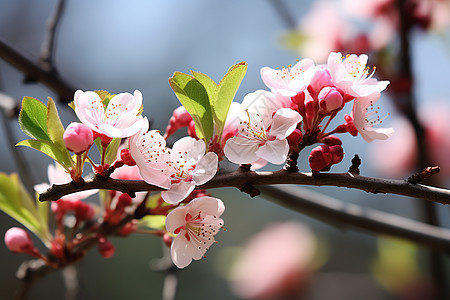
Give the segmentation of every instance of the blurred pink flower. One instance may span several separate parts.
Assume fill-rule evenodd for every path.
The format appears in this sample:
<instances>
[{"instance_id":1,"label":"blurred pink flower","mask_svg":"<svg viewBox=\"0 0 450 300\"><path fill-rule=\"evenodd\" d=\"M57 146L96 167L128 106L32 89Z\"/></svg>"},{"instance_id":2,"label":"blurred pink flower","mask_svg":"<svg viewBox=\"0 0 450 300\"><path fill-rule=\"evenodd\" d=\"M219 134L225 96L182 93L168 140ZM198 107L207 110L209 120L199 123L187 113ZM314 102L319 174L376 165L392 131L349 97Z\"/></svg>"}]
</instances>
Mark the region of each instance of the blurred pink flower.
<instances>
[{"instance_id":1,"label":"blurred pink flower","mask_svg":"<svg viewBox=\"0 0 450 300\"><path fill-rule=\"evenodd\" d=\"M314 270L314 260L317 246L315 238L308 228L296 222L286 222L267 225L263 230L248 241L237 260L233 263L231 271L231 286L233 291L240 297L247 299L297 299L309 276Z\"/></svg>"}]
</instances>

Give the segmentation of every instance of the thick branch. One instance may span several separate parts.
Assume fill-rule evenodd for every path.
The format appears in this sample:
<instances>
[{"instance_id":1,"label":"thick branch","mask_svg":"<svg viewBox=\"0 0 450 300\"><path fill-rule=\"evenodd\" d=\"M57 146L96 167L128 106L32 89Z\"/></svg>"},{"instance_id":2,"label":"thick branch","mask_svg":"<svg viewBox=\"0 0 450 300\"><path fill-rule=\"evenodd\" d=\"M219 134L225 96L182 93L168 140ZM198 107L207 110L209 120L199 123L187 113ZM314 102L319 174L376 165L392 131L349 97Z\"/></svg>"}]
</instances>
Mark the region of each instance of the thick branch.
<instances>
[{"instance_id":1,"label":"thick branch","mask_svg":"<svg viewBox=\"0 0 450 300\"><path fill-rule=\"evenodd\" d=\"M400 180L380 179L368 177L347 173L323 173L318 176L314 176L310 173L294 173L281 170L273 172L242 172L238 171L226 174L218 175L207 183L198 187L202 189L207 189L223 187L233 187L240 188L245 185L249 185L256 186L274 184L293 184L323 186L334 186L358 189L373 193L385 193L402 195L450 205L450 190L418 184L412 184L405 180ZM95 177L94 179L85 183L83 187L78 188L71 183L60 185L54 185L47 191L40 195L40 201L51 201L56 200L68 194L83 190L96 189L116 190L125 193L130 193L142 191L159 191L163 189L148 184L143 181L133 180L108 179L104 180Z\"/></svg>"}]
</instances>

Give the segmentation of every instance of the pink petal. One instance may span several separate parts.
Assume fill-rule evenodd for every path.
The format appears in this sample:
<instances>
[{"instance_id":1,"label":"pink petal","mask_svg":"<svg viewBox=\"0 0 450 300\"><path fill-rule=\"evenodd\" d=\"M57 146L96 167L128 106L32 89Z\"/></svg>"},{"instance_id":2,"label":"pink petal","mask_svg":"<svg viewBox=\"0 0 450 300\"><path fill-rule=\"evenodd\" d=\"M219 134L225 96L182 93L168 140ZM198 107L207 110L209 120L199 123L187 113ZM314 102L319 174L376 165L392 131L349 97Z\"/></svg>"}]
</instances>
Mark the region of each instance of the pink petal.
<instances>
[{"instance_id":1,"label":"pink petal","mask_svg":"<svg viewBox=\"0 0 450 300\"><path fill-rule=\"evenodd\" d=\"M273 117L273 119L269 133L269 136L274 136L278 139L284 139L292 133L295 129L298 123L302 121L302 116L297 112L291 109L287 108L282 108L277 111Z\"/></svg>"},{"instance_id":2,"label":"pink petal","mask_svg":"<svg viewBox=\"0 0 450 300\"><path fill-rule=\"evenodd\" d=\"M205 183L209 181L216 174L218 166L218 158L217 153L209 152L204 156L197 162L196 167L190 174L192 177L196 185L200 185Z\"/></svg>"},{"instance_id":3,"label":"pink petal","mask_svg":"<svg viewBox=\"0 0 450 300\"><path fill-rule=\"evenodd\" d=\"M170 187L167 191L163 191L162 190L161 195L164 201L171 204L177 204L183 200L193 191L195 187L195 183L193 181L189 182L182 180L181 182L173 184L172 183Z\"/></svg>"},{"instance_id":4,"label":"pink petal","mask_svg":"<svg viewBox=\"0 0 450 300\"><path fill-rule=\"evenodd\" d=\"M238 136L231 138L226 142L224 149L224 153L227 158L232 162L238 164L247 163L251 163L259 159L259 158L255 153L258 149L259 146L257 142Z\"/></svg>"},{"instance_id":5,"label":"pink petal","mask_svg":"<svg viewBox=\"0 0 450 300\"><path fill-rule=\"evenodd\" d=\"M288 143L286 139L278 140L268 141L256 151L256 155L266 160L271 163L276 164L281 164L285 162L287 158L288 150L289 152L289 147Z\"/></svg>"}]
</instances>

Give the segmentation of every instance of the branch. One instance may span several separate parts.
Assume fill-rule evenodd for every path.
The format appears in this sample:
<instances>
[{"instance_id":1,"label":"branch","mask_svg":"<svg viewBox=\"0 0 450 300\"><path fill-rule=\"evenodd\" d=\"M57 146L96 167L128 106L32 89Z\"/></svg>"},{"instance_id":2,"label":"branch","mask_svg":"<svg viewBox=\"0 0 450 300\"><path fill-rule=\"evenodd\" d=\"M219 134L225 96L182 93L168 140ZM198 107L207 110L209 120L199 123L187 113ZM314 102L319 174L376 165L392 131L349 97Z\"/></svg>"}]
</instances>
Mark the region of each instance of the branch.
<instances>
[{"instance_id":1,"label":"branch","mask_svg":"<svg viewBox=\"0 0 450 300\"><path fill-rule=\"evenodd\" d=\"M313 217L334 225L337 223L344 226L349 226L370 231L379 234L385 234L401 238L408 239L432 248L449 252L450 250L450 230L426 224L406 218L372 209L368 209L351 203L346 203L341 201L301 187L283 186L269 186L261 187L262 194L274 197L271 201L298 212L304 213Z\"/></svg>"},{"instance_id":2,"label":"branch","mask_svg":"<svg viewBox=\"0 0 450 300\"><path fill-rule=\"evenodd\" d=\"M65 103L68 103L72 101L75 90L72 86L62 79L59 75L54 72L43 69L39 65L27 58L0 38L0 58L1 58L23 73L26 77L40 82L52 90L59 96L59 100Z\"/></svg>"},{"instance_id":3,"label":"branch","mask_svg":"<svg viewBox=\"0 0 450 300\"><path fill-rule=\"evenodd\" d=\"M349 173L322 173L315 177L310 173L294 173L283 170L272 172L255 172L251 171L243 172L238 170L234 172L225 174L217 175L211 180L205 184L198 187L200 189L207 189L223 187L234 187L241 189L245 186L257 186L273 184L291 184L344 187L358 189L373 193L387 193L407 196L426 200L443 204L450 204L450 190L418 184L412 184L405 180L396 180L372 178ZM161 191L162 189L140 180L101 179L98 175L91 180L86 182L81 188L77 188L73 183L69 183L60 185L54 185L44 193L40 194L39 201L51 201L60 199L62 196L83 190L98 189L115 190L131 194L141 191Z\"/></svg>"}]
</instances>

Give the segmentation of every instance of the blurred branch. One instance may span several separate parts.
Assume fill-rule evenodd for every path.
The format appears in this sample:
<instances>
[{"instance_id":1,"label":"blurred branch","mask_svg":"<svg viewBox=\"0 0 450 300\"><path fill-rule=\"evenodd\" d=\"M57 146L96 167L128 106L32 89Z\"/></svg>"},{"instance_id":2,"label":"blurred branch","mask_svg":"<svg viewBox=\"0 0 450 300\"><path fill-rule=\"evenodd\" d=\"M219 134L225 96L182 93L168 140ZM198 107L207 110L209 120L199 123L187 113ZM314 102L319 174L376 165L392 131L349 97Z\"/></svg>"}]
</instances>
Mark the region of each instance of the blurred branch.
<instances>
[{"instance_id":1,"label":"blurred branch","mask_svg":"<svg viewBox=\"0 0 450 300\"><path fill-rule=\"evenodd\" d=\"M284 23L287 28L291 29L296 27L297 22L296 20L290 12L285 3L284 0L269 0L269 1L272 5Z\"/></svg>"},{"instance_id":2,"label":"blurred branch","mask_svg":"<svg viewBox=\"0 0 450 300\"><path fill-rule=\"evenodd\" d=\"M65 4L65 0L59 0L54 11L52 16L48 19L47 24L47 30L41 50L40 60L40 64L43 69L52 72L56 72L53 62L54 46L56 31L58 25L61 19L63 12Z\"/></svg>"},{"instance_id":3,"label":"blurred branch","mask_svg":"<svg viewBox=\"0 0 450 300\"><path fill-rule=\"evenodd\" d=\"M26 57L7 43L7 42L0 38L0 58L4 60L23 73L27 77L40 82L53 91L58 95L60 101L64 103L68 103L72 101L75 90L74 88L53 71L48 71L39 66L39 65Z\"/></svg>"},{"instance_id":4,"label":"blurred branch","mask_svg":"<svg viewBox=\"0 0 450 300\"><path fill-rule=\"evenodd\" d=\"M225 174L217 175L211 180L205 184L198 187L200 189L207 189L223 187L234 187L241 189L245 186L257 186L273 184L293 184L323 186L321 185L353 188L358 189L373 193L386 193L395 194L419 198L434 202L438 202L444 204L450 204L450 190L418 184L412 184L405 180L400 180L382 179L367 177L349 173L322 173L315 177L310 173L295 173L282 170L273 172L256 172L250 171L244 172L239 170L234 172ZM161 191L161 188L148 184L141 180L123 180L110 178L106 179L96 176L91 181L86 181L82 187L78 188L72 183L58 185L54 185L44 193L40 194L40 201L49 201L56 200L65 195L84 190L97 189L115 190L130 194L141 191Z\"/></svg>"},{"instance_id":5,"label":"blurred branch","mask_svg":"<svg viewBox=\"0 0 450 300\"><path fill-rule=\"evenodd\" d=\"M262 195L267 195L275 198L274 202L298 212L304 213L321 220L334 225L337 223L344 227L349 226L354 228L363 229L379 234L385 234L414 241L430 248L442 250L448 252L450 251L450 230L445 229L395 215L383 212L373 209L364 208L355 204L343 202L334 198L300 187L286 186L269 186L261 187Z\"/></svg>"}]
</instances>

